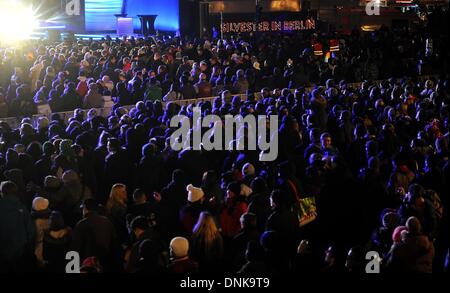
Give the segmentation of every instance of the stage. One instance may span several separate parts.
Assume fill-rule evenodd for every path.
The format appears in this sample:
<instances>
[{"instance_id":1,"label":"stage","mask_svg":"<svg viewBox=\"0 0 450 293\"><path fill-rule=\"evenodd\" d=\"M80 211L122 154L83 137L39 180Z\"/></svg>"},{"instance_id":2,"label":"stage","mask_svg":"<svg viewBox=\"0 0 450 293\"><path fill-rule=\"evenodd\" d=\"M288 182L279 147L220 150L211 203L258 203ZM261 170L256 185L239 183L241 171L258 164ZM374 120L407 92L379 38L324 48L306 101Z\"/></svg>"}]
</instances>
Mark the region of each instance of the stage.
<instances>
[{"instance_id":1,"label":"stage","mask_svg":"<svg viewBox=\"0 0 450 293\"><path fill-rule=\"evenodd\" d=\"M71 32L82 35L85 34L92 36L109 34L114 35L118 34L118 15L130 19L130 26L131 34L137 35L142 34L142 29L141 16L149 16L153 17L150 24L154 31L163 32L177 32L180 26L179 23L180 14L179 7L179 0L152 1L144 0L60 0L46 1L24 0L19 2L28 7L32 7L36 19L39 23L37 27L37 33L32 37L37 37L41 36L42 31L56 30L61 32Z\"/></svg>"}]
</instances>

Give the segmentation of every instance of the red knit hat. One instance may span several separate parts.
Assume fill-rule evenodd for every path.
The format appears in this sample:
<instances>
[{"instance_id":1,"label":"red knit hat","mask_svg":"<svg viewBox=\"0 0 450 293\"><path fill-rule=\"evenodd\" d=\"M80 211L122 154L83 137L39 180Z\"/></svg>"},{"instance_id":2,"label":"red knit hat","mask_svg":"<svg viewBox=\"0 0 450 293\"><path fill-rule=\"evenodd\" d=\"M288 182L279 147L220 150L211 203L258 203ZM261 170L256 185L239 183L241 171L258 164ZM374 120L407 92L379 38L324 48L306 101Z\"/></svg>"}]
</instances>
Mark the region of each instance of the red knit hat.
<instances>
[{"instance_id":1,"label":"red knit hat","mask_svg":"<svg viewBox=\"0 0 450 293\"><path fill-rule=\"evenodd\" d=\"M392 235L392 239L394 243L397 243L401 242L402 238L401 236L403 231L407 231L407 227L405 226L399 226L395 228Z\"/></svg>"}]
</instances>

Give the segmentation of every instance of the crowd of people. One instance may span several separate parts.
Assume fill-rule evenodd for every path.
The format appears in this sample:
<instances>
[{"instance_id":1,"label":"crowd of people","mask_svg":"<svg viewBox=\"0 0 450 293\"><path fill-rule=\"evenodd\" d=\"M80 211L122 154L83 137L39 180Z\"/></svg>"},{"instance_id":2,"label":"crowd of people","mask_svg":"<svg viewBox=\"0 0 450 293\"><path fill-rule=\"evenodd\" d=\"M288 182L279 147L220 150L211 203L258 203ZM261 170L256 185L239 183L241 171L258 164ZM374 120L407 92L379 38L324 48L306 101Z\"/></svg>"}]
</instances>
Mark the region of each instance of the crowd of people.
<instances>
[{"instance_id":1,"label":"crowd of people","mask_svg":"<svg viewBox=\"0 0 450 293\"><path fill-rule=\"evenodd\" d=\"M351 82L416 76L448 72L448 62L445 38L429 39L427 32L393 31L383 28L376 32L364 34L356 30L349 36L336 33L300 32L293 35L262 35L256 38L241 36L224 39L197 39L163 36L144 38L133 38L113 39L107 37L101 41L86 40L74 41L68 38L63 43L50 43L44 40L25 43L19 48L0 48L0 117L27 116L38 113L71 111L77 108L99 108L117 103L121 105L130 105L142 100L162 100L167 101L216 96L225 89L233 93L259 92L264 86L273 89L294 88L317 83L324 84L329 78ZM315 48L315 44L321 44L320 52ZM332 39L335 43L330 45Z\"/></svg>"},{"instance_id":2,"label":"crowd of people","mask_svg":"<svg viewBox=\"0 0 450 293\"><path fill-rule=\"evenodd\" d=\"M32 43L33 50L4 50L0 81L3 86L1 116L24 116L17 130L0 121L0 193L0 271L26 271L65 272L67 263L66 252L79 252L82 272L167 272L182 273L205 272L235 272L256 274L290 272L364 272L367 264L366 253L373 250L381 256L381 272L431 272L449 270L448 176L448 106L450 90L448 82L446 52L436 43L433 54L427 56L423 44L424 34L383 30L375 33L340 36L340 49L327 60L311 52L311 40L331 37L319 34L264 37L254 42L238 38L223 40L183 40L168 37L63 43L55 46ZM170 118L182 114L192 119L194 106L200 106L202 115L277 115L279 119L279 154L274 162L259 161L260 150L197 151L187 148L177 152L170 146ZM57 112L33 122L28 116L46 104L53 112L74 110L74 116L66 123ZM214 100L180 106L175 100L215 96ZM106 101L114 104L109 117L101 117L94 108L102 107ZM352 88L350 82L363 81L360 87ZM424 80L418 77L424 74L437 74ZM123 105L133 105L128 111Z\"/></svg>"}]
</instances>

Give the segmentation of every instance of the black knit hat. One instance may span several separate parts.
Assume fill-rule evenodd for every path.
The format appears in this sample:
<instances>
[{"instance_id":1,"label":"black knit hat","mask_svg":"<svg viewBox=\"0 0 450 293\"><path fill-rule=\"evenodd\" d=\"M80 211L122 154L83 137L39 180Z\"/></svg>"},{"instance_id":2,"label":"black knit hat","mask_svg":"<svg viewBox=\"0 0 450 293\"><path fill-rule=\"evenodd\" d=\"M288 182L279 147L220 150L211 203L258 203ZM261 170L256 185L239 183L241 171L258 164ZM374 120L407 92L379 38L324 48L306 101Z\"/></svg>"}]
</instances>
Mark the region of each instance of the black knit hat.
<instances>
[{"instance_id":1,"label":"black knit hat","mask_svg":"<svg viewBox=\"0 0 450 293\"><path fill-rule=\"evenodd\" d=\"M237 182L230 182L232 183L228 184L227 189L228 190L232 191L236 196L239 196L241 192L241 187L239 183Z\"/></svg>"},{"instance_id":2,"label":"black knit hat","mask_svg":"<svg viewBox=\"0 0 450 293\"><path fill-rule=\"evenodd\" d=\"M89 198L84 200L81 206L81 208L85 208L90 211L96 211L98 208L98 204L96 200L92 198Z\"/></svg>"},{"instance_id":3,"label":"black knit hat","mask_svg":"<svg viewBox=\"0 0 450 293\"><path fill-rule=\"evenodd\" d=\"M146 217L140 216L138 216L132 220L131 225L131 229L133 230L137 228L142 229L140 230L145 230L149 228L149 222Z\"/></svg>"}]
</instances>

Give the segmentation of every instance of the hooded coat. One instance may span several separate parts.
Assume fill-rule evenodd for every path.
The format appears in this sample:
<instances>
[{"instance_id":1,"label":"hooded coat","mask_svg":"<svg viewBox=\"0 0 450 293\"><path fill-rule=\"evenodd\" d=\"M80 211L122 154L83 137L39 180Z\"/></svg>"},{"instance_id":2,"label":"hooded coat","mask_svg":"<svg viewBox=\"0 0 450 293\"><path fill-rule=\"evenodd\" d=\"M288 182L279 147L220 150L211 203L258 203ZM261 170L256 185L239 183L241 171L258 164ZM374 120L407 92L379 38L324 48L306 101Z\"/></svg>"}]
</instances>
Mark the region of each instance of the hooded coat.
<instances>
[{"instance_id":1,"label":"hooded coat","mask_svg":"<svg viewBox=\"0 0 450 293\"><path fill-rule=\"evenodd\" d=\"M46 271L53 273L64 273L66 265L67 265L66 254L69 250L72 239L72 231L70 227L67 227L62 229L54 231L48 229L44 231L43 244L43 257L46 262Z\"/></svg>"},{"instance_id":2,"label":"hooded coat","mask_svg":"<svg viewBox=\"0 0 450 293\"><path fill-rule=\"evenodd\" d=\"M89 85L89 89L86 95L83 100L83 108L87 109L94 108L102 108L104 104L104 102L101 94L99 93L97 84L96 83L92 83Z\"/></svg>"},{"instance_id":3,"label":"hooded coat","mask_svg":"<svg viewBox=\"0 0 450 293\"><path fill-rule=\"evenodd\" d=\"M0 271L9 271L15 266L19 266L19 261L23 261L26 256L32 254L32 249L35 237L35 227L32 222L30 215L28 211L19 200L16 196L3 196L0 200Z\"/></svg>"},{"instance_id":4,"label":"hooded coat","mask_svg":"<svg viewBox=\"0 0 450 293\"><path fill-rule=\"evenodd\" d=\"M393 245L391 249L390 256L388 260L388 266L391 272L414 273L432 273L432 265L435 252L433 243L429 241L428 237L421 235L415 235L407 234L403 242Z\"/></svg>"}]
</instances>

